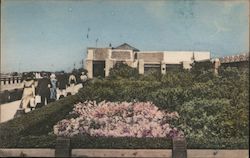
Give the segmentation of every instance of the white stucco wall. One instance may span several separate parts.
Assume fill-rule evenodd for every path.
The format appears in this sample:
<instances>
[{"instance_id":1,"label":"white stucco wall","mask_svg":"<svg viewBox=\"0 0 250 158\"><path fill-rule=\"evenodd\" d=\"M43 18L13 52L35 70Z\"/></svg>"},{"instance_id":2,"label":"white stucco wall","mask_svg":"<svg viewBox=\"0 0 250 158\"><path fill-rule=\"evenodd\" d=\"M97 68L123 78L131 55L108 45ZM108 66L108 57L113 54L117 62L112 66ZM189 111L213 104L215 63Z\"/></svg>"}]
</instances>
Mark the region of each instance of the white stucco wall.
<instances>
[{"instance_id":1,"label":"white stucco wall","mask_svg":"<svg viewBox=\"0 0 250 158\"><path fill-rule=\"evenodd\" d=\"M94 56L93 58L93 52L94 54L93 49L87 49L87 56L86 60L93 60Z\"/></svg>"},{"instance_id":2,"label":"white stucco wall","mask_svg":"<svg viewBox=\"0 0 250 158\"><path fill-rule=\"evenodd\" d=\"M192 51L188 52L180 51L165 51L164 54L164 62L167 64L179 64L183 61L191 61L192 55L193 57L193 53Z\"/></svg>"},{"instance_id":3,"label":"white stucco wall","mask_svg":"<svg viewBox=\"0 0 250 158\"><path fill-rule=\"evenodd\" d=\"M194 54L196 62L197 61L205 60L209 59L210 61L211 55L210 57L210 52L204 52L206 51L202 52L195 51Z\"/></svg>"}]
</instances>

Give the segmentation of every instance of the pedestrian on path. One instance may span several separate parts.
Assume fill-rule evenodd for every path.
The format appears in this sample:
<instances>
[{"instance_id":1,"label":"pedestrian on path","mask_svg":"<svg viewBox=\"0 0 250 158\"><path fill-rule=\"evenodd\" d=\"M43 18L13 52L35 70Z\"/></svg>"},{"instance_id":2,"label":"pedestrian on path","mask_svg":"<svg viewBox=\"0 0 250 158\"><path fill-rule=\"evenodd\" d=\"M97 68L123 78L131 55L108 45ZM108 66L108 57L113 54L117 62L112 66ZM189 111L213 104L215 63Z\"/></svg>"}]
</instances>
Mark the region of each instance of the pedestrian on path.
<instances>
[{"instance_id":1,"label":"pedestrian on path","mask_svg":"<svg viewBox=\"0 0 250 158\"><path fill-rule=\"evenodd\" d=\"M40 94L41 98L41 102L38 107L41 107L45 105L45 100L47 104L50 102L50 91L51 83L49 77L48 79L48 74L44 73L42 76L43 78L38 81L37 91L39 96Z\"/></svg>"},{"instance_id":2,"label":"pedestrian on path","mask_svg":"<svg viewBox=\"0 0 250 158\"><path fill-rule=\"evenodd\" d=\"M58 87L57 92L57 99L60 99L66 96L67 95L66 92L67 85L68 81L67 81L68 79L67 75L64 73L62 73L58 75L57 78L57 89Z\"/></svg>"},{"instance_id":3,"label":"pedestrian on path","mask_svg":"<svg viewBox=\"0 0 250 158\"><path fill-rule=\"evenodd\" d=\"M75 78L76 75L72 73L69 77L68 81L69 87L67 89L67 95L74 95L75 93L75 89L74 91L75 87L75 86L77 83L76 76Z\"/></svg>"},{"instance_id":4,"label":"pedestrian on path","mask_svg":"<svg viewBox=\"0 0 250 158\"><path fill-rule=\"evenodd\" d=\"M86 74L84 73L86 72L82 72L80 78L80 80L82 84L83 87L88 78Z\"/></svg>"},{"instance_id":5,"label":"pedestrian on path","mask_svg":"<svg viewBox=\"0 0 250 158\"><path fill-rule=\"evenodd\" d=\"M56 88L57 82L56 75L55 74L51 74L50 79L51 84L50 93L50 97L51 101L55 101L57 98L57 91L56 93L57 86Z\"/></svg>"},{"instance_id":6,"label":"pedestrian on path","mask_svg":"<svg viewBox=\"0 0 250 158\"><path fill-rule=\"evenodd\" d=\"M28 73L28 74L24 76L23 86L24 88L22 97L20 107L20 109L27 109L29 107L32 111L32 107L30 106L35 104L31 102L34 101L35 95L35 84L34 77L32 73Z\"/></svg>"}]
</instances>

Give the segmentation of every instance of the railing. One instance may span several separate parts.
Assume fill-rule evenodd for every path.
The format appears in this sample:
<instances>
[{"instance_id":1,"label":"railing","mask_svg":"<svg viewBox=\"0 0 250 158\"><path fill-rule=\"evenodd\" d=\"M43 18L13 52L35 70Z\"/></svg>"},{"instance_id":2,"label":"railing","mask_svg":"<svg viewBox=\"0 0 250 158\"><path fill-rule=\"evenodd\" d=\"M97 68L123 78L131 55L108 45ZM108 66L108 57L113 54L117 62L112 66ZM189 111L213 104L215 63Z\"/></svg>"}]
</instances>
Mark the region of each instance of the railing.
<instances>
[{"instance_id":1,"label":"railing","mask_svg":"<svg viewBox=\"0 0 250 158\"><path fill-rule=\"evenodd\" d=\"M20 76L16 76L12 77L1 77L0 80L0 104L14 101L19 100L21 99L22 95L22 81Z\"/></svg>"},{"instance_id":2,"label":"railing","mask_svg":"<svg viewBox=\"0 0 250 158\"><path fill-rule=\"evenodd\" d=\"M21 83L21 77L8 77L2 78L1 76L0 80L0 84L1 86L5 85L16 84Z\"/></svg>"}]
</instances>

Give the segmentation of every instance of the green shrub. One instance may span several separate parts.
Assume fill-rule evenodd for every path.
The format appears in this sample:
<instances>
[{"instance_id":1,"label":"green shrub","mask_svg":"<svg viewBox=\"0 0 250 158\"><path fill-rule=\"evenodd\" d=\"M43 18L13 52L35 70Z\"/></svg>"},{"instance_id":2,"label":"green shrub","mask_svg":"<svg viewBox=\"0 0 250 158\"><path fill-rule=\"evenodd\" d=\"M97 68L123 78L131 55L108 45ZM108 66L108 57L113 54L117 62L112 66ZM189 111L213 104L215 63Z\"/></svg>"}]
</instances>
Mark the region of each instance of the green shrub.
<instances>
[{"instance_id":1,"label":"green shrub","mask_svg":"<svg viewBox=\"0 0 250 158\"><path fill-rule=\"evenodd\" d=\"M200 140L191 138L187 138L187 148L190 149L248 149L249 147L249 137L235 138L235 137L224 139L226 138L213 137L215 138L207 138Z\"/></svg>"},{"instance_id":2,"label":"green shrub","mask_svg":"<svg viewBox=\"0 0 250 158\"><path fill-rule=\"evenodd\" d=\"M177 88L166 88L160 89L155 92L152 92L152 94L150 100L154 103L159 107L163 109L167 109L173 111L175 111L177 107L183 104L185 100L187 100L189 97L189 95L187 91L180 87L175 87Z\"/></svg>"},{"instance_id":3,"label":"green shrub","mask_svg":"<svg viewBox=\"0 0 250 158\"><path fill-rule=\"evenodd\" d=\"M111 79L120 79L124 78L129 79L137 79L139 78L139 74L138 69L134 68L131 67L126 64L122 63L116 63L113 68L110 69L109 76L108 78Z\"/></svg>"},{"instance_id":4,"label":"green shrub","mask_svg":"<svg viewBox=\"0 0 250 158\"><path fill-rule=\"evenodd\" d=\"M16 146L14 147L19 148L55 148L56 144L56 136L54 135L43 135L35 136L31 135L29 136L24 136L20 137L20 138Z\"/></svg>"},{"instance_id":5,"label":"green shrub","mask_svg":"<svg viewBox=\"0 0 250 158\"><path fill-rule=\"evenodd\" d=\"M71 144L72 148L84 148L86 149L90 148L109 149L168 149L172 148L172 140L167 138L142 138L122 137L118 138L108 137L101 137L81 136L76 136L71 139Z\"/></svg>"},{"instance_id":6,"label":"green shrub","mask_svg":"<svg viewBox=\"0 0 250 158\"><path fill-rule=\"evenodd\" d=\"M177 86L185 87L190 86L193 84L193 78L192 74L188 71L186 70L182 70L184 71L177 72L167 71L165 75L162 75L161 80L162 86L164 87L171 88L169 87L173 88Z\"/></svg>"},{"instance_id":7,"label":"green shrub","mask_svg":"<svg viewBox=\"0 0 250 158\"><path fill-rule=\"evenodd\" d=\"M213 69L213 64L212 62L208 60L208 61L203 62L195 61L194 62L192 65L191 72L192 73L195 75L199 75L204 73L205 72L209 71Z\"/></svg>"},{"instance_id":8,"label":"green shrub","mask_svg":"<svg viewBox=\"0 0 250 158\"><path fill-rule=\"evenodd\" d=\"M240 138L247 135L246 130L237 127L243 127L246 129L248 129L246 122L239 122L238 119L240 116L234 114L237 110L235 107L230 105L230 101L227 99L218 99L210 100L197 98L191 101L185 103L179 107L178 111L181 117L179 124L181 124L180 127L184 132L187 138L198 140L211 139L215 137L220 138L227 138L236 137Z\"/></svg>"},{"instance_id":9,"label":"green shrub","mask_svg":"<svg viewBox=\"0 0 250 158\"><path fill-rule=\"evenodd\" d=\"M80 101L89 100L95 100L98 102L105 100L110 101L135 101L133 100L140 101L148 101L150 96L149 94L156 90L156 89L161 87L161 86L160 82L154 81L155 82L144 81L140 81L120 79L121 80L95 80L95 82L92 82L88 84L82 89L81 89L77 95Z\"/></svg>"}]
</instances>

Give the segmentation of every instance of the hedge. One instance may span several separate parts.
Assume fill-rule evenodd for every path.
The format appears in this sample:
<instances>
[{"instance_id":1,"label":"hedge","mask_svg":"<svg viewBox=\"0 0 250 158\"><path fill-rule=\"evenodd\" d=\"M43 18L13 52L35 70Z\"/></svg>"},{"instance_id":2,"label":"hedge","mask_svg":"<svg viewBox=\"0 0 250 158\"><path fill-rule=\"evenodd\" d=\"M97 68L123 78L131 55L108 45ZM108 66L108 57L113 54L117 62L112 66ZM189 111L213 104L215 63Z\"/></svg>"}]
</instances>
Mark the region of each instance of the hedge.
<instances>
[{"instance_id":1,"label":"hedge","mask_svg":"<svg viewBox=\"0 0 250 158\"><path fill-rule=\"evenodd\" d=\"M21 138L19 139L17 144L15 145L17 146L12 146L10 147L23 148L55 148L56 144L56 136L54 135L50 135L46 134L48 135L45 135L33 136L34 135L26 136L19 137Z\"/></svg>"},{"instance_id":2,"label":"hedge","mask_svg":"<svg viewBox=\"0 0 250 158\"><path fill-rule=\"evenodd\" d=\"M72 110L73 106L77 101L75 96L70 96L66 98L64 98L56 102L51 103L39 109L37 109L28 113L21 117L17 118L14 119L4 123L0 124L0 140L1 138L0 145L2 147L14 147L18 146L18 143L21 138L22 137L29 136L33 136L46 135L50 132L52 132L53 127L56 123L64 118Z\"/></svg>"},{"instance_id":3,"label":"hedge","mask_svg":"<svg viewBox=\"0 0 250 158\"><path fill-rule=\"evenodd\" d=\"M187 138L187 148L190 149L249 149L249 139L248 137L238 138L219 138L215 137L212 139L200 140Z\"/></svg>"},{"instance_id":4,"label":"hedge","mask_svg":"<svg viewBox=\"0 0 250 158\"><path fill-rule=\"evenodd\" d=\"M103 137L80 136L76 136L71 139L71 148L74 149L104 149L172 149L172 140L167 138L137 138L125 137L121 138ZM214 137L213 139L207 139L206 141L191 139L187 138L187 148L190 149L249 149L249 138L233 138L223 139ZM40 136L29 136L21 137L18 142L16 146L12 147L21 148L55 148L56 142L56 135L42 135Z\"/></svg>"},{"instance_id":5,"label":"hedge","mask_svg":"<svg viewBox=\"0 0 250 158\"><path fill-rule=\"evenodd\" d=\"M167 138L142 138L124 137L120 137L116 138L112 137L101 137L81 136L77 136L72 138L71 139L71 147L75 149L80 148L86 149L90 148L107 149L165 149L172 148L172 140Z\"/></svg>"},{"instance_id":6,"label":"hedge","mask_svg":"<svg viewBox=\"0 0 250 158\"><path fill-rule=\"evenodd\" d=\"M167 138L137 138L125 137L121 138L103 137L78 136L71 138L71 147L74 149L80 148L87 149L93 148L104 149L171 149L172 147L172 140ZM205 141L198 141L194 139L186 139L187 141L187 148L190 149L248 149L249 147L249 142L248 138L233 138L223 139L214 137L213 139L209 139Z\"/></svg>"},{"instance_id":7,"label":"hedge","mask_svg":"<svg viewBox=\"0 0 250 158\"><path fill-rule=\"evenodd\" d=\"M117 80L100 80L96 79L91 82L88 82L83 89L81 89L77 95L79 99L79 100L83 101L88 100L94 100L98 102L100 102L104 100L109 101L128 101L128 102L136 100L137 101L146 101L150 100L150 96L151 92L155 91L161 87L161 86L160 82L154 81L155 82L150 81L132 80L127 80L123 79Z\"/></svg>"}]
</instances>

